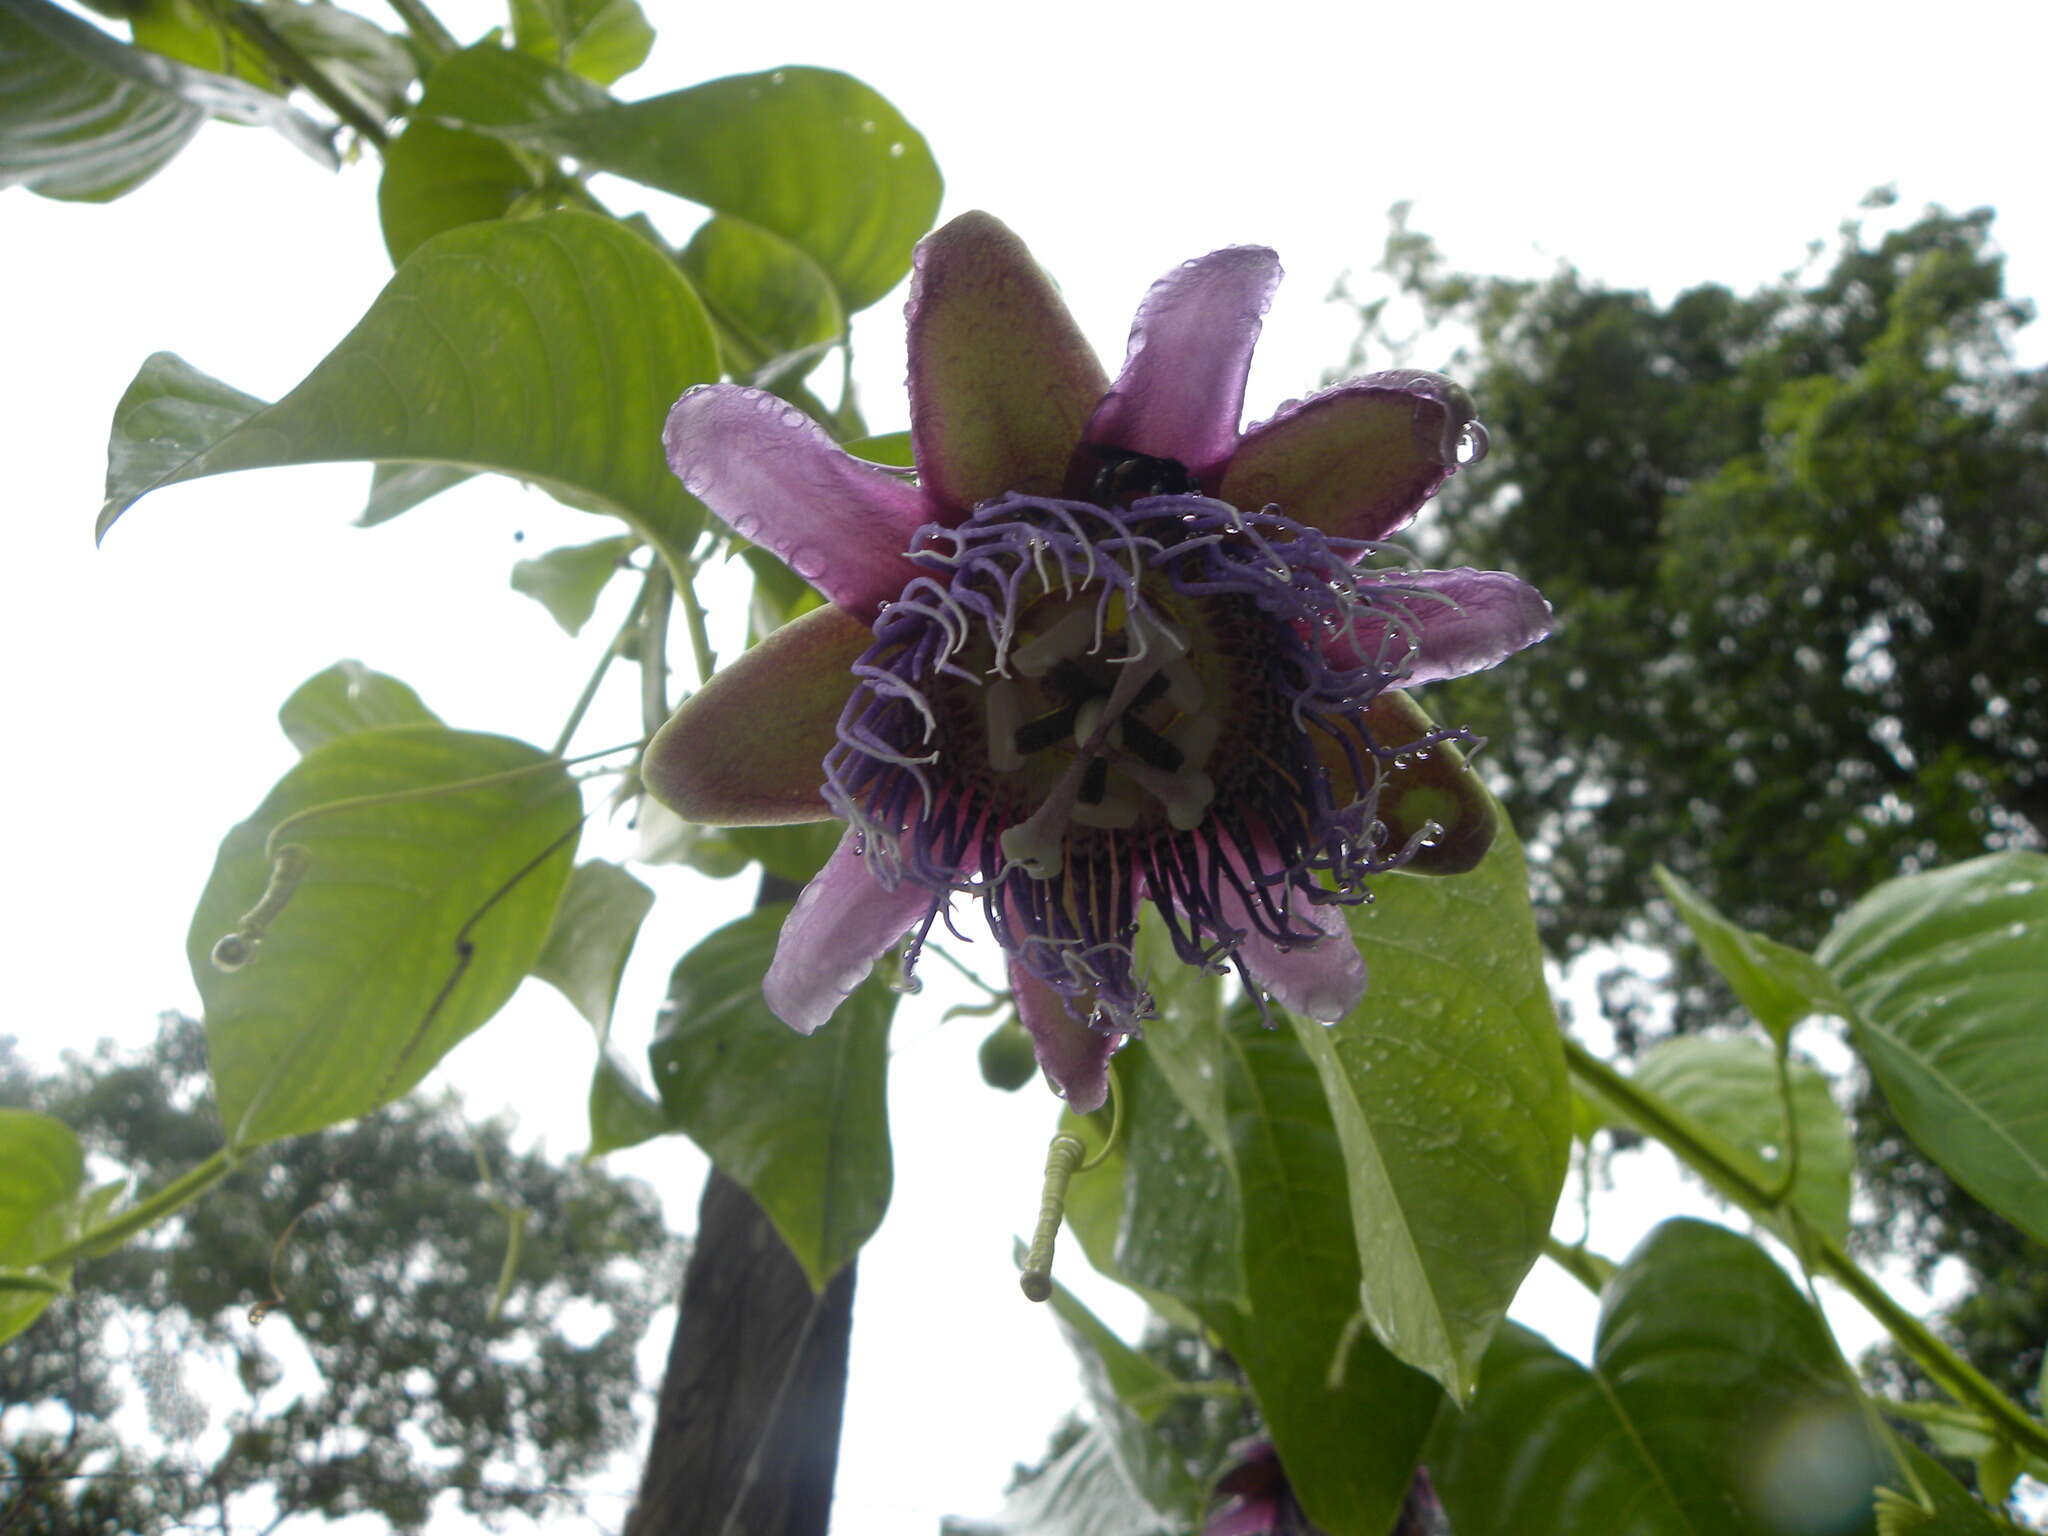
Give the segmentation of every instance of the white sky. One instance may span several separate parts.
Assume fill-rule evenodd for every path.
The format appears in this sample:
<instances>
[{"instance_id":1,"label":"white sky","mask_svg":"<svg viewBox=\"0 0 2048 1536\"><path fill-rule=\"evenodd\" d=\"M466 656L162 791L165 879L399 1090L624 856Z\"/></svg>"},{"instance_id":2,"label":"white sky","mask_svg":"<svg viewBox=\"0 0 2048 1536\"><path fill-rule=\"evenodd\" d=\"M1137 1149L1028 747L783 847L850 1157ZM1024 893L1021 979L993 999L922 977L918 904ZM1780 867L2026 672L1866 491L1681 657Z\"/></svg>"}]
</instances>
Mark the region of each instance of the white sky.
<instances>
[{"instance_id":1,"label":"white sky","mask_svg":"<svg viewBox=\"0 0 2048 1536\"><path fill-rule=\"evenodd\" d=\"M1723 5L1666 21L1644 6L1274 4L1257 10L1061 1L1008 9L937 4L674 6L655 2L656 58L620 88L632 97L785 62L830 65L866 78L928 136L949 181L944 215L986 206L1026 236L1113 367L1132 308L1150 280L1181 259L1230 242L1272 243L1292 274L1270 319L1248 402L1256 416L1342 359L1351 327L1323 298L1339 272L1371 267L1397 198L1464 270L1538 275L1564 257L1595 278L1664 294L1709 277L1746 288L1798 263L1872 185L1898 181L1903 206L1996 204L2014 293L2048 294L2048 194L2039 175L2038 76L2048 12L2009 3ZM349 528L369 472L360 466L242 475L163 493L135 508L97 553L91 540L112 406L145 355L161 348L266 399L288 390L353 322L389 275L374 216L375 161L330 178L275 138L216 126L154 183L107 209L0 198L0 276L13 299L0 338L0 416L14 547L0 619L13 747L4 769L15 883L10 1030L44 1058L107 1035L140 1042L164 1007L197 1008L182 952L184 926L220 839L293 761L273 712L297 682L347 655L407 678L453 724L549 741L624 606L621 589L574 644L505 581L513 560L609 530L505 481L467 487L372 533ZM892 1087L898 1182L890 1222L864 1255L835 1532L855 1536L934 1529L939 1514L992 1511L1013 1460L1033 1458L1080 1388L1049 1316L1018 1299L1008 1239L1032 1220L1051 1100L984 1090L973 1069L981 1023L934 1026L947 991L934 964L928 998L900 1014ZM504 1103L559 1153L580 1149L590 1039L566 1003L536 984L432 1081L455 1081L479 1110ZM644 1043L669 965L695 934L742 909L747 893L655 871L663 897L630 975L617 1029L631 1055ZM879 430L904 423L899 302L871 309L858 330L863 401ZM673 1138L615 1161L658 1184L678 1226L689 1227L704 1164ZM1516 1313L1583 1349L1593 1308L1541 1266ZM1598 1243L1620 1254L1667 1204L1611 1202ZM1140 1313L1068 1252L1060 1271L1131 1334ZM637 734L625 674L580 739L597 745ZM496 18L466 0L443 11L465 38ZM598 1498L590 1514L615 1525L625 1501ZM666 228L686 233L690 210L671 203ZM585 853L626 851L599 834Z\"/></svg>"}]
</instances>

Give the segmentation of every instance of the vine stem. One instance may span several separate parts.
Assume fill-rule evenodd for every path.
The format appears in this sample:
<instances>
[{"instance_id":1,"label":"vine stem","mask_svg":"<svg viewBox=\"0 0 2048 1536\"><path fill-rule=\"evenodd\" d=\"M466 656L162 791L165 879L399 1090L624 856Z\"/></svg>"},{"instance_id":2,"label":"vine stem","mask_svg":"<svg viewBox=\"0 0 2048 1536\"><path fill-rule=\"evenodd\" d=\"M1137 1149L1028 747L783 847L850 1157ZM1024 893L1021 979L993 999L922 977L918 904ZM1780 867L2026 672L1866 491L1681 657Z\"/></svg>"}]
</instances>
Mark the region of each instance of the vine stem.
<instances>
[{"instance_id":1,"label":"vine stem","mask_svg":"<svg viewBox=\"0 0 2048 1536\"><path fill-rule=\"evenodd\" d=\"M1881 1286L1838 1242L1806 1221L1803 1213L1760 1184L1687 1117L1566 1037L1563 1044L1570 1072L1627 1113L1639 1129L1656 1138L1757 1218L1788 1211L1814 1266L1844 1288L1956 1399L1980 1410L2015 1444L2038 1456L2048 1456L2048 1427L2030 1417Z\"/></svg>"},{"instance_id":2,"label":"vine stem","mask_svg":"<svg viewBox=\"0 0 2048 1536\"><path fill-rule=\"evenodd\" d=\"M460 46L455 38L421 0L387 0L391 7L403 20L416 41L429 53L438 59L458 50Z\"/></svg>"},{"instance_id":3,"label":"vine stem","mask_svg":"<svg viewBox=\"0 0 2048 1536\"><path fill-rule=\"evenodd\" d=\"M45 1269L101 1255L194 1200L233 1170L238 1159L224 1147L146 1199L88 1230L73 1241L31 1260L26 1269Z\"/></svg>"},{"instance_id":4,"label":"vine stem","mask_svg":"<svg viewBox=\"0 0 2048 1536\"><path fill-rule=\"evenodd\" d=\"M382 151L391 139L385 125L365 110L360 103L330 79L321 68L247 5L233 4L227 8L227 20L287 79L303 87L366 141Z\"/></svg>"},{"instance_id":5,"label":"vine stem","mask_svg":"<svg viewBox=\"0 0 2048 1536\"><path fill-rule=\"evenodd\" d=\"M627 640L639 627L648 602L653 578L651 571L643 579L642 586L620 627L606 647L559 732L550 754L557 758L562 757L585 716L611 664L620 653ZM661 562L657 554L653 566L659 570Z\"/></svg>"}]
</instances>

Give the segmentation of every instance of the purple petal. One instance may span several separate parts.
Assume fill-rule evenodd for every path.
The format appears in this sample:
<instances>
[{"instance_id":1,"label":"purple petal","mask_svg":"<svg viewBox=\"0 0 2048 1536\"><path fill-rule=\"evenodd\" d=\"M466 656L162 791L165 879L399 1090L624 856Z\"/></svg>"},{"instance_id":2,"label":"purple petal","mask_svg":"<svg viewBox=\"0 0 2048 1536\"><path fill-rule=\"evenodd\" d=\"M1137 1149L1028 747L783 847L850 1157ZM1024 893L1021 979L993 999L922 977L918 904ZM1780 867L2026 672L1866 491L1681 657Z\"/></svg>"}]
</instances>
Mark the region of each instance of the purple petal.
<instances>
[{"instance_id":1,"label":"purple petal","mask_svg":"<svg viewBox=\"0 0 2048 1536\"><path fill-rule=\"evenodd\" d=\"M1107 387L1107 378L1056 290L1015 234L987 213L971 212L955 219L920 242L907 312L912 441L921 481L928 494L950 507L965 509L1002 494L1058 495L1084 426Z\"/></svg>"},{"instance_id":2,"label":"purple petal","mask_svg":"<svg viewBox=\"0 0 2048 1536\"><path fill-rule=\"evenodd\" d=\"M1476 426L1472 400L1463 388L1440 375L1403 371L1368 375L1290 405L1245 433L1224 472L1217 494L1222 500L1249 510L1277 504L1286 516L1336 537L1373 540L1386 538L1405 525L1457 466L1483 454L1484 432Z\"/></svg>"},{"instance_id":3,"label":"purple petal","mask_svg":"<svg viewBox=\"0 0 2048 1536\"><path fill-rule=\"evenodd\" d=\"M1225 881L1223 914L1232 924L1248 930L1237 952L1246 969L1282 1006L1323 1024L1341 1020L1357 1005L1367 986L1367 970L1340 906L1311 904L1297 894L1292 905L1292 925L1314 928L1323 936L1312 944L1276 945L1253 926L1241 902Z\"/></svg>"},{"instance_id":4,"label":"purple petal","mask_svg":"<svg viewBox=\"0 0 2048 1536\"><path fill-rule=\"evenodd\" d=\"M868 976L873 963L932 908L932 892L907 881L890 891L877 883L855 845L855 835L850 828L826 863L798 897L780 933L776 952L764 977L763 993L772 1012L806 1036L830 1019L840 1002Z\"/></svg>"},{"instance_id":5,"label":"purple petal","mask_svg":"<svg viewBox=\"0 0 2048 1536\"><path fill-rule=\"evenodd\" d=\"M826 820L833 814L822 797L824 759L837 743L837 725L854 685L850 667L874 643L871 629L836 606L826 604L781 627L714 674L655 734L642 761L642 781L659 800L689 821L712 825L770 825Z\"/></svg>"},{"instance_id":6,"label":"purple petal","mask_svg":"<svg viewBox=\"0 0 2048 1536\"><path fill-rule=\"evenodd\" d=\"M702 385L687 392L670 411L664 435L669 461L685 487L742 536L769 549L840 607L868 622L920 572L903 557L916 529L934 520L933 509L915 485L843 453L824 430L792 406L765 392L728 385Z\"/></svg>"},{"instance_id":7,"label":"purple petal","mask_svg":"<svg viewBox=\"0 0 2048 1536\"><path fill-rule=\"evenodd\" d=\"M1122 1038L1093 1029L1070 1010L1067 1002L1056 990L1012 959L1009 963L1009 977L1020 1021L1033 1039L1035 1055L1046 1076L1064 1096L1071 1111L1083 1115L1101 1107L1108 1096L1108 1064Z\"/></svg>"},{"instance_id":8,"label":"purple petal","mask_svg":"<svg viewBox=\"0 0 2048 1536\"><path fill-rule=\"evenodd\" d=\"M1379 610L1360 619L1346 643L1332 645L1332 659L1340 665L1362 660L1396 667L1398 686L1411 687L1477 672L1546 637L1554 628L1551 607L1531 585L1508 573L1459 568L1445 571L1387 571L1376 579L1360 578Z\"/></svg>"},{"instance_id":9,"label":"purple petal","mask_svg":"<svg viewBox=\"0 0 2048 1536\"><path fill-rule=\"evenodd\" d=\"M1279 1506L1274 1499L1260 1498L1239 1502L1216 1513L1204 1527L1201 1536L1274 1536L1278 1532Z\"/></svg>"},{"instance_id":10,"label":"purple petal","mask_svg":"<svg viewBox=\"0 0 2048 1536\"><path fill-rule=\"evenodd\" d=\"M1178 461L1201 477L1220 468L1236 443L1250 357L1281 271L1275 252L1262 246L1225 248L1183 265L1154 284L1134 319L1122 373L1089 422L1085 438L1090 443Z\"/></svg>"}]
</instances>

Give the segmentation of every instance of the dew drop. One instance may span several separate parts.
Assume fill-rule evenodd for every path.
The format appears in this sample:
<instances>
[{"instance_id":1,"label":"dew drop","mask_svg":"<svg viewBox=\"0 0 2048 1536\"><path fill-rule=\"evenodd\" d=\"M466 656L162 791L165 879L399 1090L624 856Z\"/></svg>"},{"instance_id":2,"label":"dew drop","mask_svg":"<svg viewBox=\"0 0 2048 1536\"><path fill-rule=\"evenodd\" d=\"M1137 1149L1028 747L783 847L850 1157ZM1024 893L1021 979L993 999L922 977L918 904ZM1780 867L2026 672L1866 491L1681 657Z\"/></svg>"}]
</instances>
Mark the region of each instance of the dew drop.
<instances>
[{"instance_id":1,"label":"dew drop","mask_svg":"<svg viewBox=\"0 0 2048 1536\"><path fill-rule=\"evenodd\" d=\"M256 946L255 942L238 933L231 932L217 941L211 952L210 959L216 969L225 973L232 973L242 968L253 958Z\"/></svg>"},{"instance_id":2,"label":"dew drop","mask_svg":"<svg viewBox=\"0 0 2048 1536\"><path fill-rule=\"evenodd\" d=\"M801 425L806 419L803 412L793 406L783 408L780 414L780 419L783 425L793 427Z\"/></svg>"},{"instance_id":3,"label":"dew drop","mask_svg":"<svg viewBox=\"0 0 2048 1536\"><path fill-rule=\"evenodd\" d=\"M1474 420L1466 423L1461 429L1456 443L1455 454L1458 463L1465 465L1476 464L1485 458L1490 446L1490 437L1482 423Z\"/></svg>"},{"instance_id":4,"label":"dew drop","mask_svg":"<svg viewBox=\"0 0 2048 1536\"><path fill-rule=\"evenodd\" d=\"M786 82L786 72L778 69L770 75L770 81L771 85L780 86Z\"/></svg>"},{"instance_id":5,"label":"dew drop","mask_svg":"<svg viewBox=\"0 0 2048 1536\"><path fill-rule=\"evenodd\" d=\"M907 151L907 145L901 141L896 141L889 144L888 152L891 158L898 159L902 158Z\"/></svg>"},{"instance_id":6,"label":"dew drop","mask_svg":"<svg viewBox=\"0 0 2048 1536\"><path fill-rule=\"evenodd\" d=\"M871 135L877 132L879 126L874 119L862 120L859 126L862 133Z\"/></svg>"}]
</instances>

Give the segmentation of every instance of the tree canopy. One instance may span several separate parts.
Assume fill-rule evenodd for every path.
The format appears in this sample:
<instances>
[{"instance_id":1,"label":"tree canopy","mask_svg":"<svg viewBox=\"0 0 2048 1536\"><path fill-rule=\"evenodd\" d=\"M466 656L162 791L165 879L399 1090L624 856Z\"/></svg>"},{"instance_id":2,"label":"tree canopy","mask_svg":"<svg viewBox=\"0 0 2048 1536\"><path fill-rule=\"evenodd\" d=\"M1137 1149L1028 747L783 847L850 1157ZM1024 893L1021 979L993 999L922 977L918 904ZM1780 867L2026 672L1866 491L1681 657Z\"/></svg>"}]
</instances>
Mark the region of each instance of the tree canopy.
<instances>
[{"instance_id":1,"label":"tree canopy","mask_svg":"<svg viewBox=\"0 0 2048 1536\"><path fill-rule=\"evenodd\" d=\"M281 1142L248 1155L221 1186L145 1239L83 1266L77 1293L0 1353L0 1404L9 1405L11 1471L25 1477L11 1531L151 1533L216 1515L260 1528L296 1515L372 1515L393 1531L421 1530L444 1497L476 1515L558 1515L580 1507L577 1482L632 1440L644 1400L633 1351L675 1279L676 1245L646 1187L515 1147L503 1122L468 1123L452 1100L410 1098L345 1128ZM79 1132L95 1162L151 1186L204 1156L221 1136L205 1087L204 1038L196 1022L170 1015L152 1048L132 1055L103 1047L44 1076L0 1039L0 1106L58 1114ZM134 1433L139 1407L151 1433Z\"/></svg>"}]
</instances>

